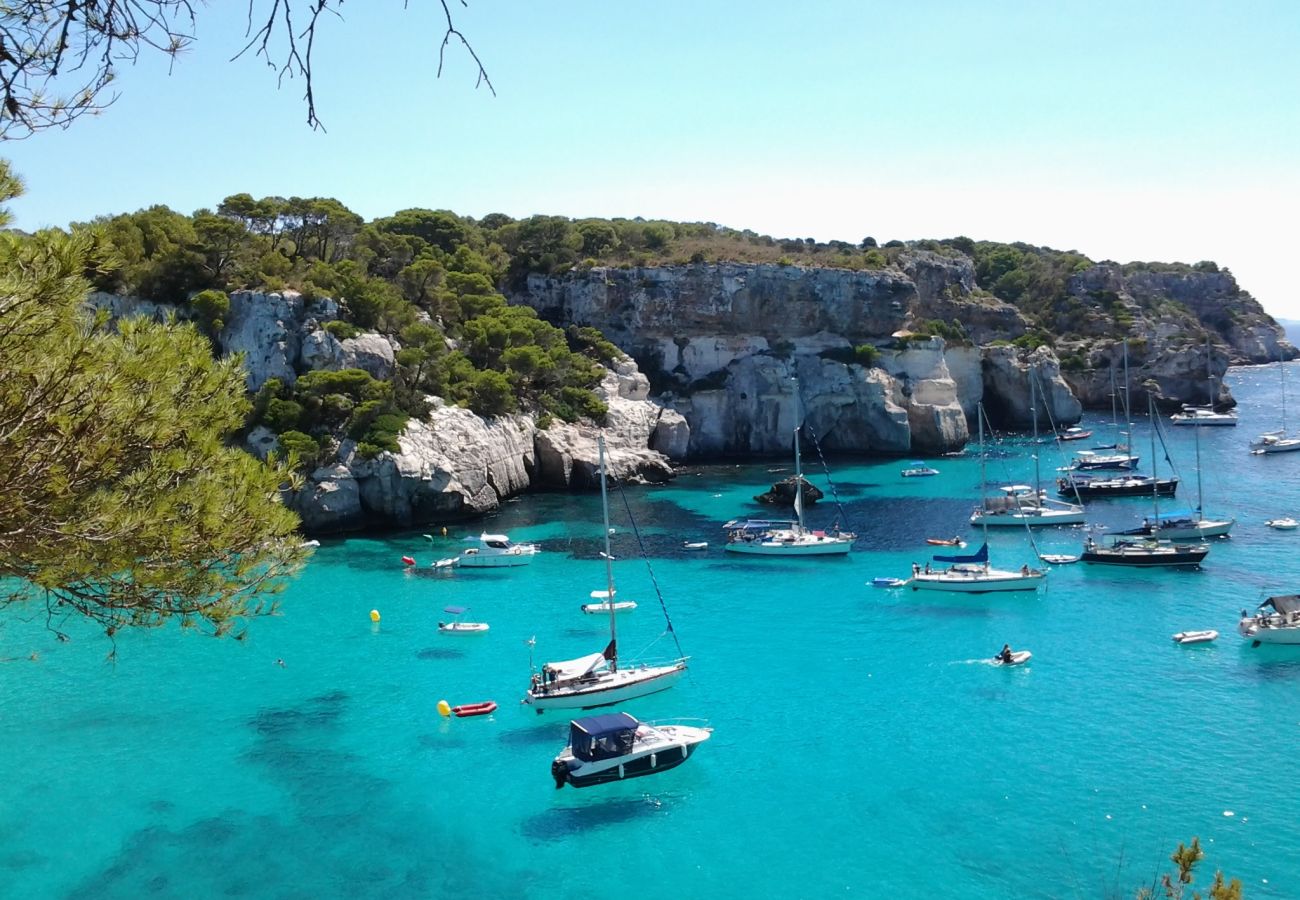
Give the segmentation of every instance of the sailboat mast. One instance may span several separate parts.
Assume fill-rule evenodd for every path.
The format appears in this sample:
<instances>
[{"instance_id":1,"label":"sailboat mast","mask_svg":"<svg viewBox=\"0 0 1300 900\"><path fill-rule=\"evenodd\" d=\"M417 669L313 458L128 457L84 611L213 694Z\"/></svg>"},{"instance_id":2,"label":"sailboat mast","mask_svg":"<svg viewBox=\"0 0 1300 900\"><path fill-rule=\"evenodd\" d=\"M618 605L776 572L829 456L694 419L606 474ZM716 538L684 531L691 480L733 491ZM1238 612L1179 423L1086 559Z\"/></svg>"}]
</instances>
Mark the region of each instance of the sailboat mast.
<instances>
[{"instance_id":1,"label":"sailboat mast","mask_svg":"<svg viewBox=\"0 0 1300 900\"><path fill-rule=\"evenodd\" d=\"M1158 502L1159 492L1157 473L1156 440L1156 431L1158 424L1156 417L1153 399L1148 391L1148 402L1149 408L1148 412L1151 428L1151 457L1153 492L1153 510L1154 514L1153 527L1153 534L1157 536L1160 528L1159 506Z\"/></svg>"},{"instance_id":2,"label":"sailboat mast","mask_svg":"<svg viewBox=\"0 0 1300 900\"><path fill-rule=\"evenodd\" d=\"M796 514L799 533L804 532L804 522L802 498L802 481L800 447L800 437L801 423L798 380L794 384L794 448L795 470L795 497L794 506Z\"/></svg>"},{"instance_id":3,"label":"sailboat mast","mask_svg":"<svg viewBox=\"0 0 1300 900\"><path fill-rule=\"evenodd\" d=\"M1203 481L1201 471L1200 440L1199 436L1201 427L1200 422L1194 423L1195 441L1195 456L1197 479L1197 486L1198 492L1196 514L1196 521L1199 522L1203 519Z\"/></svg>"},{"instance_id":4,"label":"sailboat mast","mask_svg":"<svg viewBox=\"0 0 1300 900\"><path fill-rule=\"evenodd\" d=\"M1040 396L1044 394L1041 385L1037 380L1035 369L1031 368L1030 372L1031 390L1031 410L1033 426L1034 462L1034 500L1035 506L1040 505L1040 484L1041 478L1039 457L1041 450L1039 439L1038 422L1038 416L1035 398L1035 388Z\"/></svg>"},{"instance_id":5,"label":"sailboat mast","mask_svg":"<svg viewBox=\"0 0 1300 900\"><path fill-rule=\"evenodd\" d=\"M1131 404L1128 353L1128 340L1126 336L1123 343L1124 384L1123 401L1126 419L1127 435L1124 444L1124 450L1131 458L1133 445Z\"/></svg>"},{"instance_id":6,"label":"sailboat mast","mask_svg":"<svg viewBox=\"0 0 1300 900\"><path fill-rule=\"evenodd\" d=\"M978 433L980 448L981 503L987 510L986 454L985 450L984 433L985 412L982 402L977 405L978 427ZM987 546L988 538L987 524L988 516L984 514L981 518L982 537L984 545ZM986 557L984 564L986 572L990 565Z\"/></svg>"},{"instance_id":7,"label":"sailboat mast","mask_svg":"<svg viewBox=\"0 0 1300 900\"><path fill-rule=\"evenodd\" d=\"M606 482L606 465L605 460L606 450L604 437L602 433L598 438L599 464L604 533L604 554L607 578L607 601L610 619L611 646L613 650L609 663L610 671L617 671L616 617L614 593L615 594L612 565L609 518Z\"/></svg>"}]
</instances>

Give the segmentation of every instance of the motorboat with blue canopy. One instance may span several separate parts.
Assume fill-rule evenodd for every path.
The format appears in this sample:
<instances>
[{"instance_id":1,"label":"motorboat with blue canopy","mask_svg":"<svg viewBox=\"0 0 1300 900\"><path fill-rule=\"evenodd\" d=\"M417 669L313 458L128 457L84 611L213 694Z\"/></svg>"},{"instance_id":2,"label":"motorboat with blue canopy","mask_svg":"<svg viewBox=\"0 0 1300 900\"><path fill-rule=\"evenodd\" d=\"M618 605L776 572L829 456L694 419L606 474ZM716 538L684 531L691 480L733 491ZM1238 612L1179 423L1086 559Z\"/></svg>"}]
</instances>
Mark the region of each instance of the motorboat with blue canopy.
<instances>
[{"instance_id":1,"label":"motorboat with blue canopy","mask_svg":"<svg viewBox=\"0 0 1300 900\"><path fill-rule=\"evenodd\" d=\"M557 788L562 788L565 784L580 787L654 774L676 767L689 758L693 749L711 736L711 728L677 723L642 723L627 713L619 712L586 717L571 721L569 744L552 763L551 771Z\"/></svg>"}]
</instances>

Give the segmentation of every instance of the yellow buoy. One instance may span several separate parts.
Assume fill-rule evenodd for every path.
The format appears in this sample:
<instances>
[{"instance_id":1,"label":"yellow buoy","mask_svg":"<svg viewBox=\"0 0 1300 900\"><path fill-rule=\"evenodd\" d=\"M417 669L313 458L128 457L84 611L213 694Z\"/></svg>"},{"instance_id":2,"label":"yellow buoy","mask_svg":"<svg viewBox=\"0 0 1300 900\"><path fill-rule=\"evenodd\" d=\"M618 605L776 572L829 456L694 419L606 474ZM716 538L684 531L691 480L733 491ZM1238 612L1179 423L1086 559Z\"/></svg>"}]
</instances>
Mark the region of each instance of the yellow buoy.
<instances>
[{"instance_id":1,"label":"yellow buoy","mask_svg":"<svg viewBox=\"0 0 1300 900\"><path fill-rule=\"evenodd\" d=\"M376 609L372 609L370 612L370 618L372 622L379 622L381 618L379 611Z\"/></svg>"},{"instance_id":2,"label":"yellow buoy","mask_svg":"<svg viewBox=\"0 0 1300 900\"><path fill-rule=\"evenodd\" d=\"M437 705L437 709L441 716L447 717L451 715L451 708L448 702L444 700L440 700Z\"/></svg>"}]
</instances>

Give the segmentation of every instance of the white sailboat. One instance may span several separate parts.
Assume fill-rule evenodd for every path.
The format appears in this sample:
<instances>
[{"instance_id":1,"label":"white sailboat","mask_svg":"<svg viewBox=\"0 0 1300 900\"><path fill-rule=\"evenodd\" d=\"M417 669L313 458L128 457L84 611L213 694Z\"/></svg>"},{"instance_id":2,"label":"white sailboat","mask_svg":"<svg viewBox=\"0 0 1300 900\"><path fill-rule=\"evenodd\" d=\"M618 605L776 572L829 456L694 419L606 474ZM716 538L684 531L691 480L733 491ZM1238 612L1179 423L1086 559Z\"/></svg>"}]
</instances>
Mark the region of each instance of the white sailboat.
<instances>
[{"instance_id":1,"label":"white sailboat","mask_svg":"<svg viewBox=\"0 0 1300 900\"><path fill-rule=\"evenodd\" d=\"M1212 353L1210 337L1207 331L1206 338L1207 362L1207 372L1209 387L1209 401L1205 405L1199 406L1188 404L1183 405L1182 412L1173 415L1169 418L1174 425L1187 426L1236 426L1238 419L1235 411L1217 412L1214 407L1217 396L1212 365Z\"/></svg>"},{"instance_id":2,"label":"white sailboat","mask_svg":"<svg viewBox=\"0 0 1300 900\"><path fill-rule=\"evenodd\" d=\"M1035 591L1047 576L1045 571L1024 565L1018 570L1002 570L991 568L987 538L988 518L980 523L984 533L984 543L976 553L968 555L934 556L933 561L950 564L945 568L933 568L927 563L923 570L914 563L912 576L907 582L913 590L972 593L1023 591ZM986 457L984 445L984 411L981 403L978 412L982 493L986 482L985 471Z\"/></svg>"},{"instance_id":3,"label":"white sailboat","mask_svg":"<svg viewBox=\"0 0 1300 900\"><path fill-rule=\"evenodd\" d=\"M602 434L598 439L601 492L605 540L605 560L607 580L606 606L609 616L610 640L604 651L573 659L543 663L540 672L535 673L523 702L533 706L539 714L548 709L584 709L610 705L665 690L673 686L686 670L686 659L682 657L663 665L620 665L617 647L617 603L611 602L615 594L609 539L609 525L604 438Z\"/></svg>"},{"instance_id":4,"label":"white sailboat","mask_svg":"<svg viewBox=\"0 0 1300 900\"><path fill-rule=\"evenodd\" d=\"M1281 383L1281 430L1262 434L1250 446L1251 453L1257 455L1287 452L1300 451L1300 438L1287 438L1286 411L1285 363L1279 360L1279 368Z\"/></svg>"},{"instance_id":5,"label":"white sailboat","mask_svg":"<svg viewBox=\"0 0 1300 900\"><path fill-rule=\"evenodd\" d=\"M983 497L980 506L976 507L970 519L972 525L991 526L1044 526L1081 524L1085 522L1085 511L1082 505L1047 498L1041 487L1040 457L1041 447L1039 438L1037 406L1031 405L1033 423L1033 443L1034 481L1032 486L1019 484L1002 486L1002 496ZM1031 372L1031 404L1037 378ZM1037 392L1042 396L1041 385Z\"/></svg>"},{"instance_id":6,"label":"white sailboat","mask_svg":"<svg viewBox=\"0 0 1300 900\"><path fill-rule=\"evenodd\" d=\"M797 384L794 401L795 421L794 433L795 489L794 509L796 517L795 521L762 519L730 520L722 526L728 531L728 539L725 549L730 552L770 556L812 556L843 555L849 553L856 535L836 529L831 531L808 530L804 524L800 443L801 419Z\"/></svg>"},{"instance_id":7,"label":"white sailboat","mask_svg":"<svg viewBox=\"0 0 1300 900\"><path fill-rule=\"evenodd\" d=\"M1196 473L1197 481L1197 507L1192 510L1186 509L1157 513L1157 517L1144 519L1142 527L1121 533L1127 535L1139 535L1164 538L1170 540L1198 540L1210 537L1228 536L1235 523L1235 518L1207 518L1203 513L1204 506L1200 448L1200 426L1195 428Z\"/></svg>"}]
</instances>

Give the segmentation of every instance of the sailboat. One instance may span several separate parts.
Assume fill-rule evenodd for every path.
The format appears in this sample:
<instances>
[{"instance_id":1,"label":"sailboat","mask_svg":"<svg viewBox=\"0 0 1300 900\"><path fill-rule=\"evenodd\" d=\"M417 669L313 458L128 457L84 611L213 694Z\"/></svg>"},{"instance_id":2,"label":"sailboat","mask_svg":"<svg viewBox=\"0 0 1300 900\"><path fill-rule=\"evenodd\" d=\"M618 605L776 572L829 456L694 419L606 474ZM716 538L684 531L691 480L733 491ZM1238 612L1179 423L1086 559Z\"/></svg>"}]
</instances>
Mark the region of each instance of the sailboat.
<instances>
[{"instance_id":1,"label":"sailboat","mask_svg":"<svg viewBox=\"0 0 1300 900\"><path fill-rule=\"evenodd\" d=\"M1162 480L1156 476L1154 470L1151 476L1132 472L1092 474L1069 470L1057 480L1059 495L1081 499L1113 497L1158 495L1172 497L1176 492L1179 479L1174 475ZM1135 467L1139 458L1131 455L1132 431L1131 407L1129 401L1128 343L1125 339L1123 360L1124 370L1124 403L1127 431L1121 433L1128 443L1117 443L1112 447L1100 447L1095 449L1115 449L1124 451L1120 458L1130 460ZM1114 410L1117 393L1112 369L1112 397Z\"/></svg>"},{"instance_id":2,"label":"sailboat","mask_svg":"<svg viewBox=\"0 0 1300 900\"><path fill-rule=\"evenodd\" d=\"M945 568L933 568L927 563L924 569L914 563L912 577L906 582L914 590L973 593L1020 591L1036 591L1046 576L1047 572L1024 565L1018 570L1001 570L990 567L987 531L989 517L983 517L980 523L983 530L983 544L976 553L967 555L935 555L933 561L950 564ZM985 416L982 403L978 407L981 478L982 488L986 484L984 434Z\"/></svg>"},{"instance_id":3,"label":"sailboat","mask_svg":"<svg viewBox=\"0 0 1300 900\"><path fill-rule=\"evenodd\" d=\"M1219 519L1206 518L1203 513L1204 506L1200 446L1200 426L1195 428L1195 441L1197 488L1197 507L1193 510L1183 509L1160 513L1158 519L1146 518L1141 527L1120 533L1126 535L1158 536L1173 540L1198 540L1203 538L1228 536L1235 523L1235 518Z\"/></svg>"},{"instance_id":4,"label":"sailboat","mask_svg":"<svg viewBox=\"0 0 1300 900\"><path fill-rule=\"evenodd\" d=\"M849 553L856 535L836 529L829 532L817 530L809 531L804 524L800 439L801 421L797 384L794 402L795 419L794 436L794 478L795 488L794 509L796 517L795 521L761 519L731 520L724 524L729 536L724 550L739 553L773 556L811 556L844 555Z\"/></svg>"},{"instance_id":5,"label":"sailboat","mask_svg":"<svg viewBox=\"0 0 1300 900\"><path fill-rule=\"evenodd\" d=\"M531 705L540 713L548 709L594 708L613 704L665 690L673 686L686 670L686 659L682 657L663 665L620 666L617 645L617 603L607 603L609 613L610 641L603 651L574 659L543 663L540 673L535 673L523 702ZM604 527L607 598L611 601L615 594L609 540L609 523L604 438L602 434L598 439L600 477Z\"/></svg>"},{"instance_id":6,"label":"sailboat","mask_svg":"<svg viewBox=\"0 0 1300 900\"><path fill-rule=\"evenodd\" d=\"M981 504L973 512L970 520L972 525L1002 526L1039 526L1081 524L1085 522L1085 512L1082 505L1046 498L1041 487L1040 456L1041 446L1039 438L1037 405L1031 405L1033 422L1034 466L1034 481L1033 486L1018 484L1000 487L1003 496L983 497ZM1036 385L1036 373L1030 373L1031 404L1035 391L1046 400L1040 385Z\"/></svg>"},{"instance_id":7,"label":"sailboat","mask_svg":"<svg viewBox=\"0 0 1300 900\"><path fill-rule=\"evenodd\" d=\"M1153 515L1147 522L1152 526L1150 536L1142 537L1116 535L1107 546L1090 537L1086 540L1081 557L1082 562L1135 567L1197 567L1209 552L1209 545L1205 543L1178 543L1161 537L1159 501L1160 491L1152 488ZM1156 438L1159 422L1152 398L1148 394L1149 414L1152 426L1151 446L1153 474L1151 479L1155 480Z\"/></svg>"},{"instance_id":8,"label":"sailboat","mask_svg":"<svg viewBox=\"0 0 1300 900\"><path fill-rule=\"evenodd\" d=\"M1210 337L1207 330L1206 339L1207 363L1207 374L1209 386L1209 402L1202 406L1184 404L1180 413L1172 415L1170 419L1173 424L1185 426L1235 426L1238 420L1235 411L1216 412L1214 406L1217 395L1212 365L1213 358Z\"/></svg>"},{"instance_id":9,"label":"sailboat","mask_svg":"<svg viewBox=\"0 0 1300 900\"><path fill-rule=\"evenodd\" d=\"M1286 420L1286 396L1285 363L1279 360L1279 369L1281 381L1281 420L1282 426L1280 430L1263 434L1255 441L1251 443L1250 448L1251 453L1257 455L1290 452L1300 450L1300 438L1288 438Z\"/></svg>"}]
</instances>

